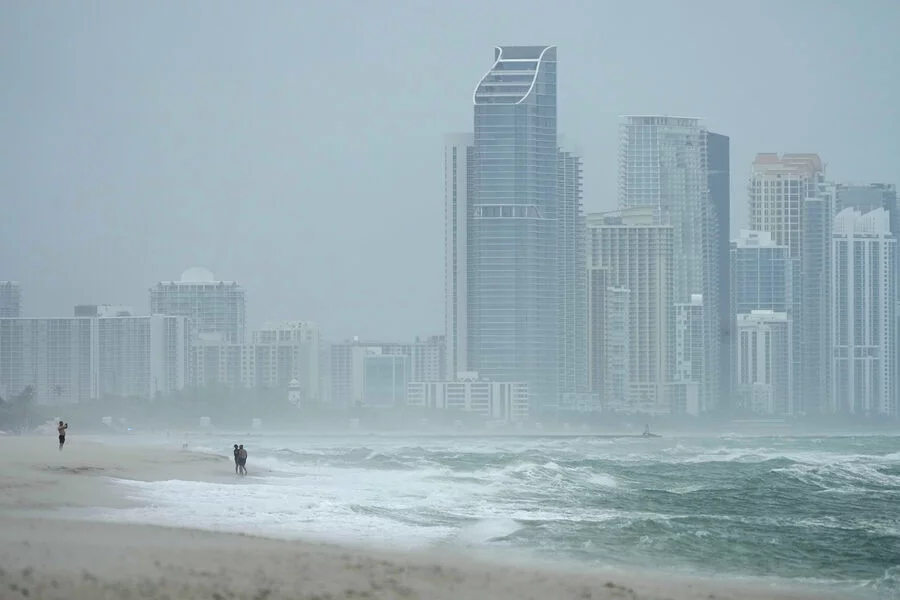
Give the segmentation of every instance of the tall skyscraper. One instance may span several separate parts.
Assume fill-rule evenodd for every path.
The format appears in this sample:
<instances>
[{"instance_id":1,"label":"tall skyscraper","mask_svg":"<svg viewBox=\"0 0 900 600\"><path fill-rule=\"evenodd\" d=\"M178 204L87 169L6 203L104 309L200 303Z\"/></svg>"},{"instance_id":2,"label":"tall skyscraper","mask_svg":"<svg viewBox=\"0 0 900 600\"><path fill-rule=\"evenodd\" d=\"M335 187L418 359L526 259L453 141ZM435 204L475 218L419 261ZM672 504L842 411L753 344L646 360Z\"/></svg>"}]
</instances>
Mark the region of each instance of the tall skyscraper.
<instances>
[{"instance_id":1,"label":"tall skyscraper","mask_svg":"<svg viewBox=\"0 0 900 600\"><path fill-rule=\"evenodd\" d=\"M890 230L890 215L884 208L877 208L864 214L853 208L845 208L834 219L832 263L833 280L832 293L831 336L833 340L832 368L833 412L867 415L872 414L898 416L895 388L895 361L896 345L894 324L896 305L896 295L894 281L897 240Z\"/></svg>"},{"instance_id":2,"label":"tall skyscraper","mask_svg":"<svg viewBox=\"0 0 900 600\"><path fill-rule=\"evenodd\" d=\"M620 216L587 215L587 227L589 268L593 271L599 269L605 272L607 294L604 303L608 305L627 299L627 310L616 310L615 314L626 315L629 322L627 332L617 334L629 351L627 370L610 362L615 357L603 355L605 340L596 336L597 329L592 329L591 343L591 365L600 362L604 375L624 371L628 379L626 398L606 397L605 401L610 409L664 414L671 412L670 384L674 366L674 308L673 295L675 272L673 227L658 224L653 207L637 208L622 210ZM599 321L597 314L590 314L589 321L594 324ZM596 310L597 303L591 301L591 311ZM601 384L609 390L607 381Z\"/></svg>"},{"instance_id":3,"label":"tall skyscraper","mask_svg":"<svg viewBox=\"0 0 900 600\"><path fill-rule=\"evenodd\" d=\"M19 318L21 315L21 292L20 283L13 281L0 281L0 318Z\"/></svg>"},{"instance_id":4,"label":"tall skyscraper","mask_svg":"<svg viewBox=\"0 0 900 600\"><path fill-rule=\"evenodd\" d=\"M711 134L699 119L662 116L629 116L623 122L620 147L619 195L621 208L650 207L655 210L660 223L672 225L675 270L673 284L674 303L691 303L695 294L702 294L703 316L704 364L698 370L695 365L690 371L701 376L700 411L717 407L723 401L719 388L722 375L721 344L728 334L722 323L724 309L719 303L728 301L720 296L727 274L727 238L730 197L728 193L728 137ZM710 150L717 153L710 171Z\"/></svg>"},{"instance_id":5,"label":"tall skyscraper","mask_svg":"<svg viewBox=\"0 0 900 600\"><path fill-rule=\"evenodd\" d=\"M810 195L802 202L802 244L799 271L799 296L794 296L794 311L792 317L797 325L794 329L799 334L799 341L794 343L800 354L795 363L800 365L799 377L795 377L796 385L794 399L798 412L809 414L827 412L833 407L831 368L832 331L829 322L834 300L831 291L833 273L831 257L832 249L831 237L835 212L833 189L824 184L824 174L821 174L818 189L809 189Z\"/></svg>"},{"instance_id":6,"label":"tall skyscraper","mask_svg":"<svg viewBox=\"0 0 900 600\"><path fill-rule=\"evenodd\" d=\"M731 203L730 194L730 138L719 133L707 132L707 144L708 190L710 206L710 232L713 250L711 285L717 287L715 296L718 311L719 359L718 373L719 377L717 389L720 397L718 406L728 405L732 376L732 368L731 353L727 351L734 343L734 320L729 301L731 297L730 252Z\"/></svg>"},{"instance_id":7,"label":"tall skyscraper","mask_svg":"<svg viewBox=\"0 0 900 600\"><path fill-rule=\"evenodd\" d=\"M474 140L472 134L452 134L445 137L444 150L445 254L445 297L446 377L454 381L459 373L468 371L468 295L472 264L469 260L471 222L475 212L471 209L474 198Z\"/></svg>"},{"instance_id":8,"label":"tall skyscraper","mask_svg":"<svg viewBox=\"0 0 900 600\"><path fill-rule=\"evenodd\" d=\"M150 300L151 314L181 316L189 318L193 339L200 334L211 334L219 336L225 342L242 344L245 339L245 323L246 317L245 290L233 281L217 281L211 272L202 268L190 268L183 273L180 281L160 282L150 290Z\"/></svg>"},{"instance_id":9,"label":"tall skyscraper","mask_svg":"<svg viewBox=\"0 0 900 600\"><path fill-rule=\"evenodd\" d=\"M895 184L873 183L865 185L850 185L840 184L836 186L836 211L848 208L854 208L863 213L868 212L877 208L882 208L888 212L891 232L896 239L900 234L900 212L897 201L897 192ZM894 357L894 376L895 386L898 396L897 404L900 404L900 353L895 348ZM896 259L895 264L894 278L895 292L898 303L900 303L900 259ZM900 344L900 305L895 307L894 339Z\"/></svg>"},{"instance_id":10,"label":"tall skyscraper","mask_svg":"<svg viewBox=\"0 0 900 600\"><path fill-rule=\"evenodd\" d=\"M527 382L535 413L558 408L568 395L587 392L586 276L583 253L580 158L557 148L556 48L552 46L511 46L496 48L493 65L474 90L474 136L451 136L445 144L447 370L450 378L463 371L476 371L483 380Z\"/></svg>"},{"instance_id":11,"label":"tall skyscraper","mask_svg":"<svg viewBox=\"0 0 900 600\"><path fill-rule=\"evenodd\" d=\"M828 324L830 309L830 241L835 199L824 184L824 169L820 156L812 153L786 154L762 153L753 162L749 186L750 229L769 232L776 244L788 247L793 264L792 309L788 312L792 322L793 358L795 369L793 376L794 387L793 400L796 411L800 413L817 413L829 405L830 335Z\"/></svg>"},{"instance_id":12,"label":"tall skyscraper","mask_svg":"<svg viewBox=\"0 0 900 600\"><path fill-rule=\"evenodd\" d=\"M559 356L560 378L559 387L562 402L569 407L578 402L574 397L588 392L587 290L585 228L582 200L582 159L571 152L560 151L558 157L558 201L559 205L558 272L560 276L561 294L559 321Z\"/></svg>"}]
</instances>

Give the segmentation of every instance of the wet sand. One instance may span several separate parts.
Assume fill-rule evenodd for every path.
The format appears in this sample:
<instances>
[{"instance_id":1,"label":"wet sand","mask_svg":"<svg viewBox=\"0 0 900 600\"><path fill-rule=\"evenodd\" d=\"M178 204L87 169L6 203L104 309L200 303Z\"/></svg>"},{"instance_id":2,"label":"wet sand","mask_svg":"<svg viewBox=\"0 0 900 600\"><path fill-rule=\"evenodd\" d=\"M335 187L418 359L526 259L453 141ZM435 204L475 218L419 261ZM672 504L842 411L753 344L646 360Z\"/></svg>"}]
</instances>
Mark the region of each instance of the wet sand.
<instances>
[{"instance_id":1,"label":"wet sand","mask_svg":"<svg viewBox=\"0 0 900 600\"><path fill-rule=\"evenodd\" d=\"M487 563L437 551L412 554L300 541L273 540L243 535L133 524L113 524L66 518L66 508L124 507L133 503L110 483L109 477L147 481L174 479L223 482L234 481L231 459L177 449L108 446L70 438L63 452L57 452L54 438L0 437L0 453L8 458L0 480L0 598L88 600L138 598L292 600L394 599L449 600L670 600L757 599L776 600L826 598L819 592L806 592L699 579L680 579L654 573L607 571L495 562Z\"/></svg>"}]
</instances>

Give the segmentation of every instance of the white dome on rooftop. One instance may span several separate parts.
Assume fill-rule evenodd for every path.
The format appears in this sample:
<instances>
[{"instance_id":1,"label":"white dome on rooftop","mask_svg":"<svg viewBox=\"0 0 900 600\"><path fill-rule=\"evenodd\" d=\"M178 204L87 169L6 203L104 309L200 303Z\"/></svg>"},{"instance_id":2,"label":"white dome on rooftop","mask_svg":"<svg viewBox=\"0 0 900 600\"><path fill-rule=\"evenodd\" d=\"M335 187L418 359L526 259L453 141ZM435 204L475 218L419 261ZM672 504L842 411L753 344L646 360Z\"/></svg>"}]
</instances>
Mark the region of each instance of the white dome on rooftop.
<instances>
[{"instance_id":1,"label":"white dome on rooftop","mask_svg":"<svg viewBox=\"0 0 900 600\"><path fill-rule=\"evenodd\" d=\"M186 270L182 273L180 281L183 283L212 283L216 281L212 272L205 268L199 267L193 267Z\"/></svg>"}]
</instances>

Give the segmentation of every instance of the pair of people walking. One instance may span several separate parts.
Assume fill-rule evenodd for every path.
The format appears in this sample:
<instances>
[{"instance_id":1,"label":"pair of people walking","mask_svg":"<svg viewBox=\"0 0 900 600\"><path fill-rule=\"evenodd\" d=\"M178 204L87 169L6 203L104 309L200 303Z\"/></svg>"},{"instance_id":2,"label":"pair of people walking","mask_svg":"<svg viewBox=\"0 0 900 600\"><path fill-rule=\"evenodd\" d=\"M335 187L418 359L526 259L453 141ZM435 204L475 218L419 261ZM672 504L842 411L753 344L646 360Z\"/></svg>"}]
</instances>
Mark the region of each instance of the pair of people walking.
<instances>
[{"instance_id":1,"label":"pair of people walking","mask_svg":"<svg viewBox=\"0 0 900 600\"><path fill-rule=\"evenodd\" d=\"M235 467L235 473L238 475L243 476L247 474L246 466L247 452L243 445L234 444L233 455L234 453Z\"/></svg>"}]
</instances>

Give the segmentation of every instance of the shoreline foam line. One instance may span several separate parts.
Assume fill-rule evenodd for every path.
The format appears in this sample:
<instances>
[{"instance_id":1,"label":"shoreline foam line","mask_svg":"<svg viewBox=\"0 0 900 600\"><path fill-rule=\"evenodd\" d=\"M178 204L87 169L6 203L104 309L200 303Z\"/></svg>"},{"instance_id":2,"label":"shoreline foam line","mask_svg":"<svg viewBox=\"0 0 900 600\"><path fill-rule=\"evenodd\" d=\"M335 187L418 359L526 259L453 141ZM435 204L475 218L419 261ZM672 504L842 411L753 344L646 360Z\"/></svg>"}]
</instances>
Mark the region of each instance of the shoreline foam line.
<instances>
[{"instance_id":1,"label":"shoreline foam line","mask_svg":"<svg viewBox=\"0 0 900 600\"><path fill-rule=\"evenodd\" d=\"M366 597L376 599L481 600L534 599L655 600L740 599L791 600L826 598L821 592L745 584L729 580L679 579L664 573L626 572L573 566L556 568L498 560L477 564L470 558L434 551L406 554L299 541L285 541L244 535L125 523L104 523L65 518L59 509L121 507L129 501L115 492L108 478L143 481L185 480L216 483L233 480L233 463L228 457L155 447L122 447L73 439L58 453L54 438L0 438L0 450L7 458L0 486L0 588L30 598L79 600L141 596L155 598L265 597L270 600L319 597L333 600ZM34 518L35 510L51 517Z\"/></svg>"}]
</instances>

